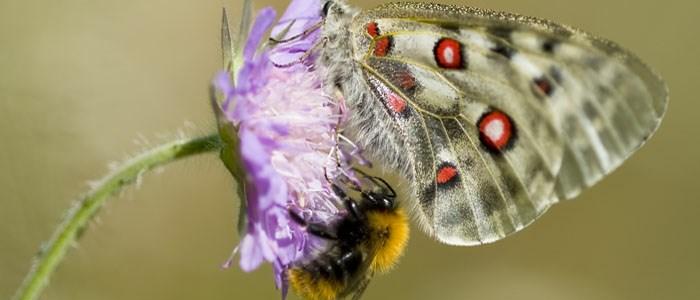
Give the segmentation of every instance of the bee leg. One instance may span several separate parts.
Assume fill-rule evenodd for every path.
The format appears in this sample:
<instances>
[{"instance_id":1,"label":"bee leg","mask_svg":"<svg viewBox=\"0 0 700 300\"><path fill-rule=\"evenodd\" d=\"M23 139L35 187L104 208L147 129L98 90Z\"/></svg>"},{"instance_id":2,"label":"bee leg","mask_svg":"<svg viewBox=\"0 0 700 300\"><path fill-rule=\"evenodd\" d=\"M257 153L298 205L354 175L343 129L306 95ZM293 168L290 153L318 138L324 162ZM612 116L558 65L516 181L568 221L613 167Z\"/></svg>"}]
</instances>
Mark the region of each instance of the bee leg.
<instances>
[{"instance_id":1,"label":"bee leg","mask_svg":"<svg viewBox=\"0 0 700 300\"><path fill-rule=\"evenodd\" d=\"M325 278L332 278L336 280L344 280L344 278L349 278L359 270L362 264L362 254L356 249L346 251L340 258L328 255L324 255L313 268L312 271L316 271Z\"/></svg>"},{"instance_id":2,"label":"bee leg","mask_svg":"<svg viewBox=\"0 0 700 300\"><path fill-rule=\"evenodd\" d=\"M331 187L334 193L342 200L344 200L349 199L349 198L343 189L342 189L337 185L335 183L331 183Z\"/></svg>"},{"instance_id":3,"label":"bee leg","mask_svg":"<svg viewBox=\"0 0 700 300\"><path fill-rule=\"evenodd\" d=\"M295 211L291 209L288 209L288 213L292 220L296 223L302 226L307 226L307 224L306 220L302 217Z\"/></svg>"},{"instance_id":4,"label":"bee leg","mask_svg":"<svg viewBox=\"0 0 700 300\"><path fill-rule=\"evenodd\" d=\"M333 240L337 240L337 236L329 230L328 226L321 224L312 224L314 223L310 224L306 227L306 231L309 233L325 239Z\"/></svg>"},{"instance_id":5,"label":"bee leg","mask_svg":"<svg viewBox=\"0 0 700 300\"><path fill-rule=\"evenodd\" d=\"M334 260L330 257L327 257L327 259L324 264L325 265L319 266L319 271L324 274L323 275L334 278L334 279L338 280L343 278L344 272L344 267L343 265L338 263L338 261Z\"/></svg>"},{"instance_id":6,"label":"bee leg","mask_svg":"<svg viewBox=\"0 0 700 300\"><path fill-rule=\"evenodd\" d=\"M359 269L362 263L363 258L361 253L358 249L354 249L346 253L336 260L335 263L340 266L342 270L349 274L355 274Z\"/></svg>"},{"instance_id":7,"label":"bee leg","mask_svg":"<svg viewBox=\"0 0 700 300\"><path fill-rule=\"evenodd\" d=\"M343 201L345 207L356 220L365 220L365 216L356 202L349 197L347 195L342 189L335 184L331 184L331 187L336 195Z\"/></svg>"},{"instance_id":8,"label":"bee leg","mask_svg":"<svg viewBox=\"0 0 700 300\"><path fill-rule=\"evenodd\" d=\"M351 199L347 198L345 199L344 200L344 204L346 208L356 220L365 220L366 218L365 214L362 211L357 203Z\"/></svg>"},{"instance_id":9,"label":"bee leg","mask_svg":"<svg viewBox=\"0 0 700 300\"><path fill-rule=\"evenodd\" d=\"M298 213L291 209L288 209L288 213L293 221L300 225L304 227L308 233L315 235L322 238L332 240L336 240L337 236L333 233L331 228L325 224L309 223L302 217Z\"/></svg>"}]
</instances>

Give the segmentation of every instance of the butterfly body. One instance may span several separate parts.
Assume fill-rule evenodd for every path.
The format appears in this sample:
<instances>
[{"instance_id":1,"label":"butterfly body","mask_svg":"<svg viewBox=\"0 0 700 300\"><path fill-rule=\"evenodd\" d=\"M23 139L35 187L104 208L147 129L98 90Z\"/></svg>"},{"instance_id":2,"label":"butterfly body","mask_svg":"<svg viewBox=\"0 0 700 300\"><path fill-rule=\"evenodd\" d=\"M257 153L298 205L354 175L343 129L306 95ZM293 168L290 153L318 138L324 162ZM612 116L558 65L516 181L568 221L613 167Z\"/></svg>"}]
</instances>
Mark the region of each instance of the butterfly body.
<instances>
[{"instance_id":1,"label":"butterfly body","mask_svg":"<svg viewBox=\"0 0 700 300\"><path fill-rule=\"evenodd\" d=\"M342 93L351 110L348 131L374 159L399 172L411 183L415 215L429 234L447 244L474 245L496 241L527 226L557 201L572 198L621 164L657 129L666 107L667 93L664 82L633 55L612 43L572 28L543 20L506 13L426 3L401 3L384 5L372 10L360 11L341 1L331 1L321 30L325 41L320 61L327 75L327 86Z\"/></svg>"}]
</instances>

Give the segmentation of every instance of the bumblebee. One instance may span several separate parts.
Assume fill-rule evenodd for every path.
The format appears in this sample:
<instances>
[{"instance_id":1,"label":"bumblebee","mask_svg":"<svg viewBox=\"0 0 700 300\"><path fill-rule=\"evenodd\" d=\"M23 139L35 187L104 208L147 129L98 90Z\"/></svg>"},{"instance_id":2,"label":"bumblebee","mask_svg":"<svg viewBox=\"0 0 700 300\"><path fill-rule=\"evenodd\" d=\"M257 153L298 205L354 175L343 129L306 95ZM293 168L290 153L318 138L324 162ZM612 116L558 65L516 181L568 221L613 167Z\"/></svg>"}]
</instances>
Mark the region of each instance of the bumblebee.
<instances>
[{"instance_id":1,"label":"bumblebee","mask_svg":"<svg viewBox=\"0 0 700 300\"><path fill-rule=\"evenodd\" d=\"M304 299L313 300L329 300L343 298L352 295L352 299L359 299L366 288L372 276L376 273L383 273L391 269L402 254L407 242L409 231L407 214L395 203L396 193L386 181L377 177L372 177L360 172L375 189L361 190L355 187L355 192L359 197L351 197L348 192L335 183L331 184L333 192L341 199L346 212L340 219L330 224L309 223L298 214L290 210L290 215L294 221L305 227L307 232L328 241L327 247L316 255L314 259L299 263L288 270L288 279L293 290Z\"/></svg>"}]
</instances>

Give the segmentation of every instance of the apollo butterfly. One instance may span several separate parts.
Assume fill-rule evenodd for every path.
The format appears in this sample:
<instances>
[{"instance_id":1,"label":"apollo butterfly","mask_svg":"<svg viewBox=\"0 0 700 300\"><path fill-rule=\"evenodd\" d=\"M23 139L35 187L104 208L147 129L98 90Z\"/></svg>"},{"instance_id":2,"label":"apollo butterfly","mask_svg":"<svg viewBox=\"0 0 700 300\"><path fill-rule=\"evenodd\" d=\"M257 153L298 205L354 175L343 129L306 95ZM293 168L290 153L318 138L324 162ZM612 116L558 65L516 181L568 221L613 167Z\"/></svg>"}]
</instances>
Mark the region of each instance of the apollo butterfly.
<instances>
[{"instance_id":1,"label":"apollo butterfly","mask_svg":"<svg viewBox=\"0 0 700 300\"><path fill-rule=\"evenodd\" d=\"M474 8L425 3L392 3L362 12L342 0L325 1L322 31L324 41L320 61L326 72L328 86L343 94L353 113L347 129L372 156L403 175L411 183L414 209L430 235L447 244L475 245L497 241L527 226L558 201L572 198L616 168L651 136L659 125L667 105L667 90L663 80L635 56L611 42L570 27L535 18Z\"/></svg>"}]
</instances>

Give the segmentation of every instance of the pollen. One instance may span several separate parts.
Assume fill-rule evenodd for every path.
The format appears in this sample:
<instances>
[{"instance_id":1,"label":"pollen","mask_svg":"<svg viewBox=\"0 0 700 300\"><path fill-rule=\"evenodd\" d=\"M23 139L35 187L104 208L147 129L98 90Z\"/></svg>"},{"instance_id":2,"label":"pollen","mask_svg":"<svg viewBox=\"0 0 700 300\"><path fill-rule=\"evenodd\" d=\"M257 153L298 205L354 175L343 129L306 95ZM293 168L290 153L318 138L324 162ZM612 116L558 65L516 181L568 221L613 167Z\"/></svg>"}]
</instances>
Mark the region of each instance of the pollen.
<instances>
[{"instance_id":1,"label":"pollen","mask_svg":"<svg viewBox=\"0 0 700 300\"><path fill-rule=\"evenodd\" d=\"M375 256L370 266L370 270L382 273L384 273L392 269L403 253L407 243L409 235L409 231L408 218L405 212L401 208L397 208L396 210L388 212L373 212L368 214L368 220L376 235L376 251Z\"/></svg>"}]
</instances>

